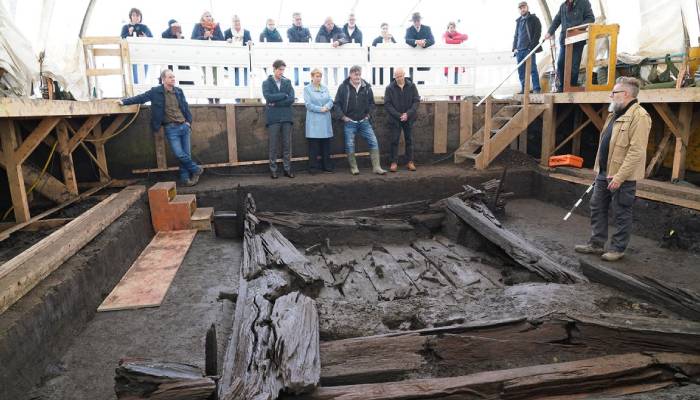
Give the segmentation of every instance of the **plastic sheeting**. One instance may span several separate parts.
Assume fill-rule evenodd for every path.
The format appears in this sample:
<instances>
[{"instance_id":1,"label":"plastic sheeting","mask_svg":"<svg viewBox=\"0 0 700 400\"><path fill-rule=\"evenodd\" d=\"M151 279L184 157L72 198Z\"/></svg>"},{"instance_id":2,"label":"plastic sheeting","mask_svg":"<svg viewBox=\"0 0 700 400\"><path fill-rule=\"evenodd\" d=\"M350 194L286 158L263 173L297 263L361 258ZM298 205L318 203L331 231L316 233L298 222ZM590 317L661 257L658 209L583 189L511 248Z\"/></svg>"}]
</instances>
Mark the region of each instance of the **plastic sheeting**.
<instances>
[{"instance_id":1,"label":"plastic sheeting","mask_svg":"<svg viewBox=\"0 0 700 400\"><path fill-rule=\"evenodd\" d=\"M38 64L35 58L34 53L28 41L21 33L17 27L13 24L5 4L0 3L0 68L6 71L2 78L0 87L4 96L15 96L19 97L31 95L31 90L32 80L38 77ZM1 89L6 86L8 90Z\"/></svg>"}]
</instances>

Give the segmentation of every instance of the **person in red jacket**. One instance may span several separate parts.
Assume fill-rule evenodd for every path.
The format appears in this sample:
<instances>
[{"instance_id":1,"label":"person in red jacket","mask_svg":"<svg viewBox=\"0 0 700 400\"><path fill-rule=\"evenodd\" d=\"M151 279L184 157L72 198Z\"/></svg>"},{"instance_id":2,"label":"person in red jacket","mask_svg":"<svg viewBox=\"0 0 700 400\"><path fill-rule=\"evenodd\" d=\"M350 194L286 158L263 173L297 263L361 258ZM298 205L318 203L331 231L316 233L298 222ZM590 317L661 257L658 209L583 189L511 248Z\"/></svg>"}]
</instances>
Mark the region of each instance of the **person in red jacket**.
<instances>
[{"instance_id":1,"label":"person in red jacket","mask_svg":"<svg viewBox=\"0 0 700 400\"><path fill-rule=\"evenodd\" d=\"M461 44L467 40L468 40L468 35L459 33L456 29L456 22L450 21L447 26L447 31L443 34L443 38L446 44ZM458 82L458 75L459 71L458 68L455 68L455 72L454 83L457 84ZM448 77L448 69L449 68L445 67L444 72L445 76ZM464 68L462 68L462 72L464 72Z\"/></svg>"}]
</instances>

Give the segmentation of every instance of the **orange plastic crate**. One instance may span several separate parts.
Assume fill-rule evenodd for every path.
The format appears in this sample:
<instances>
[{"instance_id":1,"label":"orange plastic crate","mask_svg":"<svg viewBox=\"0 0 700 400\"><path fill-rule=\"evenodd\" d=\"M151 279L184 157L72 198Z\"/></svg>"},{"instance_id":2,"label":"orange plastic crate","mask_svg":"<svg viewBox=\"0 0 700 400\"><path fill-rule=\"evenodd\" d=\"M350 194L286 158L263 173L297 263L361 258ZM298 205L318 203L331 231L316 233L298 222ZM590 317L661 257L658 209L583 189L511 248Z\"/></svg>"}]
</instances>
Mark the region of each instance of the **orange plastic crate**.
<instances>
[{"instance_id":1,"label":"orange plastic crate","mask_svg":"<svg viewBox=\"0 0 700 400\"><path fill-rule=\"evenodd\" d=\"M563 155L553 156L549 158L549 167L564 166L569 166L579 168L581 168L583 164L583 158L574 155L569 154Z\"/></svg>"}]
</instances>

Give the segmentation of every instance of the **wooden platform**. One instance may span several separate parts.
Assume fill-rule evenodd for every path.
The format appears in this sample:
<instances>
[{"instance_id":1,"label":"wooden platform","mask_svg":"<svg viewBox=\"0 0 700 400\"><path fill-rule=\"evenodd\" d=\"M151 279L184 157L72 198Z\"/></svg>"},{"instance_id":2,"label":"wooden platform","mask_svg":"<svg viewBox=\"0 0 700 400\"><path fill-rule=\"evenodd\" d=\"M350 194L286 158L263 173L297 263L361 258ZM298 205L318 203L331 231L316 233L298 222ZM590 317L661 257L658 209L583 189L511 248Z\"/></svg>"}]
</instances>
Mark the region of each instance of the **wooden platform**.
<instances>
[{"instance_id":1,"label":"wooden platform","mask_svg":"<svg viewBox=\"0 0 700 400\"><path fill-rule=\"evenodd\" d=\"M196 230L185 230L181 231L158 232L151 242L140 255L122 279L99 307L97 311L107 311L156 307L161 304L196 234Z\"/></svg>"},{"instance_id":2,"label":"wooden platform","mask_svg":"<svg viewBox=\"0 0 700 400\"><path fill-rule=\"evenodd\" d=\"M640 103L687 103L700 102L700 88L692 88L672 89L660 89L640 90L638 97ZM531 103L544 103L544 98L549 95L553 96L555 104L601 104L610 102L609 91L597 91L595 92L580 92L545 94L531 94L529 97ZM522 101L522 95L514 95L513 100Z\"/></svg>"},{"instance_id":3,"label":"wooden platform","mask_svg":"<svg viewBox=\"0 0 700 400\"><path fill-rule=\"evenodd\" d=\"M128 106L121 106L115 99L105 100L79 101L34 99L16 98L0 98L0 118L31 117L66 116L81 116L115 114L133 114L138 110L138 106L134 105Z\"/></svg>"}]
</instances>

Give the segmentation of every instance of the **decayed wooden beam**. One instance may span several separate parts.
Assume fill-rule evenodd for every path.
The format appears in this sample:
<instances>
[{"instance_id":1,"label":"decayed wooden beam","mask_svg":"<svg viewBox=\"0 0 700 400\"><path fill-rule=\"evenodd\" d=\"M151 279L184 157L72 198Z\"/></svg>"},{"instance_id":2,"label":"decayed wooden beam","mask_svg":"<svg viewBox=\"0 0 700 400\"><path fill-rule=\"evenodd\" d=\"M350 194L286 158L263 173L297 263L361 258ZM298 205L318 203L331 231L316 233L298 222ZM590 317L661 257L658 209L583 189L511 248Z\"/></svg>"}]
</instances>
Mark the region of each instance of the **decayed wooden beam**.
<instances>
[{"instance_id":1,"label":"decayed wooden beam","mask_svg":"<svg viewBox=\"0 0 700 400\"><path fill-rule=\"evenodd\" d=\"M58 117L45 117L26 139L23 142L16 151L13 157L14 161L21 164L56 126L62 119Z\"/></svg>"},{"instance_id":2,"label":"decayed wooden beam","mask_svg":"<svg viewBox=\"0 0 700 400\"><path fill-rule=\"evenodd\" d=\"M80 216L4 264L0 265L0 312L4 311L28 292L42 280L89 242L122 214L145 193L145 186L133 186L127 188L103 201Z\"/></svg>"},{"instance_id":3,"label":"decayed wooden beam","mask_svg":"<svg viewBox=\"0 0 700 400\"><path fill-rule=\"evenodd\" d=\"M318 388L313 394L300 397L304 399L343 400L403 400L423 398L498 399L522 399L555 396L559 398L571 398L578 395L588 395L629 394L649 391L675 384L674 369L681 370L683 375L694 378L700 375L700 356L677 353L634 353L601 357L575 361L477 373L470 375L446 378L403 380L405 381Z\"/></svg>"},{"instance_id":4,"label":"decayed wooden beam","mask_svg":"<svg viewBox=\"0 0 700 400\"><path fill-rule=\"evenodd\" d=\"M575 271L569 270L553 260L543 251L537 248L519 236L502 227L500 223L488 210L482 202L470 202L469 207L461 199L453 197L447 200L448 208L478 232L506 252L516 262L527 269L539 275L550 282L568 283L587 282L586 278Z\"/></svg>"},{"instance_id":5,"label":"decayed wooden beam","mask_svg":"<svg viewBox=\"0 0 700 400\"><path fill-rule=\"evenodd\" d=\"M602 130L605 122L597 112L593 108L591 104L581 103L583 104L579 104L580 107L600 132Z\"/></svg>"},{"instance_id":6,"label":"decayed wooden beam","mask_svg":"<svg viewBox=\"0 0 700 400\"><path fill-rule=\"evenodd\" d=\"M643 299L665 308L687 318L700 321L700 296L682 288L674 287L668 284L649 277L628 275L608 267L591 263L583 259L579 259L582 271L591 281L603 284L620 290L629 295Z\"/></svg>"},{"instance_id":7,"label":"decayed wooden beam","mask_svg":"<svg viewBox=\"0 0 700 400\"><path fill-rule=\"evenodd\" d=\"M176 400L205 400L216 390L216 381L210 377L206 377L198 367L186 364L139 359L122 359L116 369L115 386L115 392L118 399L130 400L147 399Z\"/></svg>"},{"instance_id":8,"label":"decayed wooden beam","mask_svg":"<svg viewBox=\"0 0 700 400\"><path fill-rule=\"evenodd\" d=\"M306 283L309 284L315 281L328 281L327 275L320 271L321 266L313 264L296 249L292 243L287 240L273 225L260 235L267 255L268 264L285 265L289 270ZM326 283L332 283L332 279L331 281Z\"/></svg>"}]
</instances>

